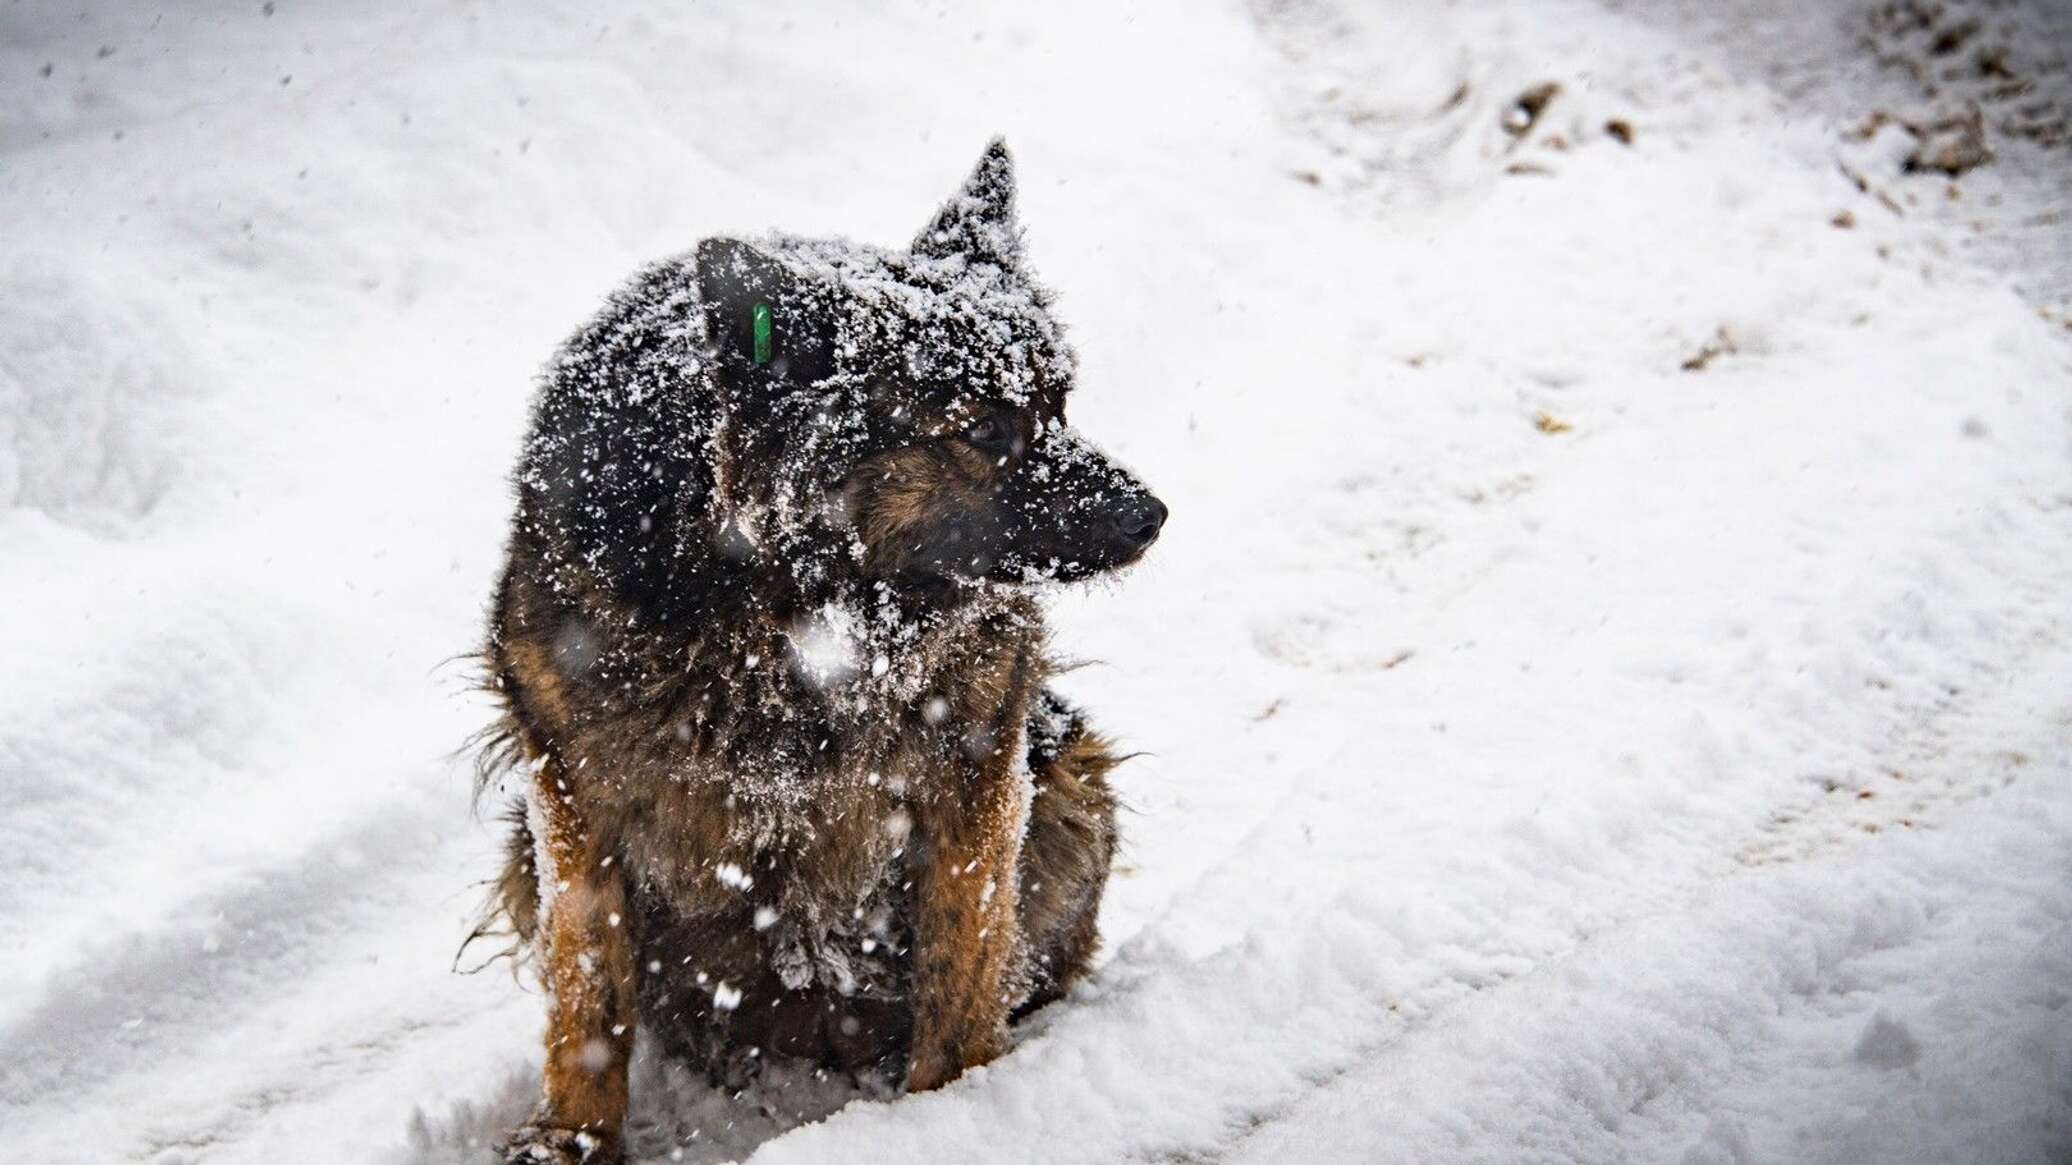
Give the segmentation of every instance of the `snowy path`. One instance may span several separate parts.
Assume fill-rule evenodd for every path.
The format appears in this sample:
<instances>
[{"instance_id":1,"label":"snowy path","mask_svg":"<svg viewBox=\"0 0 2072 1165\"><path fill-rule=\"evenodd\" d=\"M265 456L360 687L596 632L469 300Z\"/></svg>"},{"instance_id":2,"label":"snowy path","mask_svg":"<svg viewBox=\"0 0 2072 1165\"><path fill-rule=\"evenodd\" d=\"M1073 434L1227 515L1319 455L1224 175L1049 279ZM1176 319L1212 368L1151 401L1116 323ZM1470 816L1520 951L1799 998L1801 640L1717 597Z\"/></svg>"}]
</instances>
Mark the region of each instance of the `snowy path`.
<instances>
[{"instance_id":1,"label":"snowy path","mask_svg":"<svg viewBox=\"0 0 2072 1165\"><path fill-rule=\"evenodd\" d=\"M1952 217L1944 178L1899 174L1889 140L1849 141L1842 125L1892 97L1879 76L1797 84L1851 44L1840 7L1820 42L1792 6L1747 0L1721 48L1709 5L1619 11L1561 3L1259 4L837 19L781 3L742 14L459 9L366 22L348 4L0 13L0 206L36 228L0 240L0 821L0 1125L24 1160L459 1162L523 1100L539 1006L505 971L449 972L497 838L470 816L460 743L481 721L462 669L496 557L530 369L635 262L730 227L904 238L991 132L1017 147L1034 261L1059 290L1086 369L1076 419L1155 482L1175 516L1154 560L1118 586L1060 600L1061 647L1095 660L1069 684L1130 747L1126 862L1103 918L1111 952L1096 983L1033 1023L1012 1056L936 1095L850 1106L819 1124L678 1088L647 1111L696 1160L1366 1161L2047 1162L2072 1151L2072 373L2048 217L2067 155L2020 151L1960 182L1984 229ZM1561 89L1521 134L1518 97L1549 80ZM1841 173L1875 169L1895 215Z\"/></svg>"}]
</instances>

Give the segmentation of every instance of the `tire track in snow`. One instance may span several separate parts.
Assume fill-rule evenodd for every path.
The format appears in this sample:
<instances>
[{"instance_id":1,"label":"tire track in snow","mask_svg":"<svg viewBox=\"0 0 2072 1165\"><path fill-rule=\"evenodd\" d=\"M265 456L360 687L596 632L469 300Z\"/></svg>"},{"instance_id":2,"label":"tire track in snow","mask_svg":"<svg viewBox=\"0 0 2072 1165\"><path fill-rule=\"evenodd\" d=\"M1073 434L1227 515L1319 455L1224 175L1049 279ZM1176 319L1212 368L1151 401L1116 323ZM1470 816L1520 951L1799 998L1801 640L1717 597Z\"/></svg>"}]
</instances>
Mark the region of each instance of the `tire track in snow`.
<instances>
[{"instance_id":1,"label":"tire track in snow","mask_svg":"<svg viewBox=\"0 0 2072 1165\"><path fill-rule=\"evenodd\" d=\"M1720 888L1780 867L1824 859L1871 842L1879 829L1867 828L1857 798L1845 790L1841 797L1761 828L1739 852L1741 867L1725 869L1677 891L1670 902L1630 911L1613 925L1580 935L1574 947L1545 959L1520 951L1529 968L1488 981L1462 984L1467 989L1449 1002L1399 1024L1356 1047L1330 1067L1304 1075L1310 1090L1273 1103L1233 1110L1223 1124L1227 1133L1145 1157L1169 1165L1205 1165L1244 1158L1254 1140L1304 1112L1319 1094L1372 1069L1373 1061L1405 1042L1455 1023L1483 1006L1493 996L1545 978L1607 946L1628 942L1636 932L1649 932L1720 893ZM1981 685L1971 685L1966 691L1980 694L1942 704L1912 737L1913 748L1892 755L1892 762L1918 774L1920 796L1905 807L1886 810L1885 818L1894 823L1903 812L1911 828L1933 830L1968 802L2006 789L2031 762L2026 751L1984 745L1976 755L1953 753L1942 727L1952 722L1994 725ZM2054 637L2031 639L2032 646L2001 679L1997 693L2052 690L2050 684L2072 670L2063 660L2064 641Z\"/></svg>"},{"instance_id":2,"label":"tire track in snow","mask_svg":"<svg viewBox=\"0 0 2072 1165\"><path fill-rule=\"evenodd\" d=\"M46 993L0 1030L0 1041L11 1053L0 1069L0 1112L14 1112L8 1123L25 1126L50 1106L117 1088L194 1054L199 1043L249 1029L250 1016L297 995L308 981L392 945L390 931L400 910L417 911L427 890L451 899L450 871L481 843L451 836L453 805L444 798L379 805L296 858L187 905L155 932L129 935L48 978ZM314 1046L296 1068L254 1094L285 1097L306 1089L328 1057L351 1060L337 1050ZM227 1113L250 1110L251 1098L232 1096L221 1103Z\"/></svg>"},{"instance_id":3,"label":"tire track in snow","mask_svg":"<svg viewBox=\"0 0 2072 1165\"><path fill-rule=\"evenodd\" d=\"M292 1058L271 1066L263 1078L207 1098L206 1106L178 1117L157 1120L134 1132L135 1159L158 1160L158 1154L178 1150L235 1152L268 1123L293 1114L318 1123L324 1119L317 1108L356 1085L379 1082L395 1058L460 1043L479 1043L496 1030L511 1030L504 1021L509 1010L507 1001L492 1000L458 1004L443 1000L411 1014L369 1009L363 1013L372 1026L346 1039L312 1042L296 1048ZM372 1141L375 1146L388 1139L388 1128Z\"/></svg>"},{"instance_id":4,"label":"tire track in snow","mask_svg":"<svg viewBox=\"0 0 2072 1165\"><path fill-rule=\"evenodd\" d=\"M1390 1050L1459 1026L1477 1033L1467 1047L1478 1048L1505 1026L1544 1022L1547 1002L1560 998L1601 1019L1629 1001L1590 987L1632 961L1651 969L1634 991L1644 1033L1631 1039L1607 1036L1564 1053L1565 1039L1536 1032L1520 1041L1539 1074L1567 1054L1570 1077L1554 1090L1541 1086L1543 1111L1517 1127L1525 1138L1565 1136L1544 1110L1570 1104L1587 1109L1593 1089L1617 1092L1630 1102L1623 1111L1590 1111L1581 1122L1602 1140L1623 1145L1620 1116L1645 1114L1670 1092L1707 1088L1705 1076L1732 1079L1753 1047L1778 1038L1763 1029L1797 996L1868 994L1848 965L1911 945L1978 946L1978 936L1950 938L1933 923L1971 905L1967 891L1937 885L1950 900L1920 907L1914 897L1939 876L1921 871L1923 860L1948 863L1950 850L1885 847L1870 865L1832 861L1848 848L1882 844L1851 823L1807 818L1791 828L1822 833L1829 845L1803 848L1787 858L1722 874L1690 889L1675 908L1639 913L1614 928L1589 936L1574 950L1425 1022L1413 1024L1291 1103L1247 1114L1242 1129L1226 1143L1161 1159L1173 1161L1277 1160L1302 1135L1295 1128L1330 1122L1332 1105L1372 1110L1391 1080L1419 1086L1423 1078ZM2025 670L2005 676L2008 698L1972 716L1988 737L2061 758L2072 727L2072 707L2035 694L2059 692L2072 672L2072 653L2061 639L2029 657ZM1718 1158L1695 1149L1689 1160L1752 1160L1738 1124L1714 1121L1700 1141L1722 1145ZM1961 812L1963 828L1976 829L1997 810L1966 810L1969 799L1940 800L1923 830L1931 832ZM1454 1128L1453 1157L1500 1161L1519 1147L1471 1140ZM1936 765L1953 772L2010 765L2006 749L1969 758L1936 751ZM1507 1066L1494 1059L1467 1100L1486 1110ZM1604 1160L1607 1144L1537 1145L1561 1159ZM1995 896L2045 909L2050 894L1995 885ZM2063 806L2064 767L2056 762L2039 791ZM1765 899L1804 903L1801 913L1766 914ZM1927 982L1921 988L1931 995L1958 984ZM1539 1004L1520 1002L1520 992L1541 990ZM1517 1130L1484 1127L1479 1130L1492 1139ZM2040 839L2030 836L2023 847L2033 859ZM1998 790L2013 779L1988 778L1983 784ZM1426 1123L1438 1098L1425 1091ZM1816 875L1796 871L1809 863L1825 867ZM1862 885L1870 894L1849 898Z\"/></svg>"}]
</instances>

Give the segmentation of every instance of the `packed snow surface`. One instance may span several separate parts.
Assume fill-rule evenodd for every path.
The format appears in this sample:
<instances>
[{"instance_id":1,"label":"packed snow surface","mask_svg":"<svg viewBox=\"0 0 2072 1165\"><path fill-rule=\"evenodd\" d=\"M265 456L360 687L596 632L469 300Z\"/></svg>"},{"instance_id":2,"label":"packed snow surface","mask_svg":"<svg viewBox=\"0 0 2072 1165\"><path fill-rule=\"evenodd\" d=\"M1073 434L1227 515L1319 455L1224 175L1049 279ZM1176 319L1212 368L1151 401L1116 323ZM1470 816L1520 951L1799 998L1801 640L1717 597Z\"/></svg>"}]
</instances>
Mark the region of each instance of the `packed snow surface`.
<instances>
[{"instance_id":1,"label":"packed snow surface","mask_svg":"<svg viewBox=\"0 0 2072 1165\"><path fill-rule=\"evenodd\" d=\"M997 132L1017 150L1029 260L1054 289L1081 359L1072 422L1141 472L1174 514L1146 565L1058 604L1067 691L1140 757L1121 770L1127 847L1102 918L1109 951L1094 981L1026 1025L1012 1054L935 1094L895 1099L776 1073L737 1099L644 1064L635 1144L658 1161L2052 1162L2072 1156L2072 344L2066 330L2066 147L2001 131L2025 106L1969 82L1940 89L1990 106L1995 160L1959 176L1907 170L1930 86L1877 57L1919 50L1940 77L1934 30L1866 39L1872 5L1284 0L826 9L783 1L714 6L29 3L0 9L0 1124L13 1157L42 1162L478 1162L527 1104L542 1002L522 980L454 958L500 839L470 808L465 738L488 717L467 672L511 503L507 485L538 364L633 269L712 234L777 229L899 246ZM2064 14L2042 3L1956 7L2029 30L2006 66L2062 107Z\"/></svg>"}]
</instances>

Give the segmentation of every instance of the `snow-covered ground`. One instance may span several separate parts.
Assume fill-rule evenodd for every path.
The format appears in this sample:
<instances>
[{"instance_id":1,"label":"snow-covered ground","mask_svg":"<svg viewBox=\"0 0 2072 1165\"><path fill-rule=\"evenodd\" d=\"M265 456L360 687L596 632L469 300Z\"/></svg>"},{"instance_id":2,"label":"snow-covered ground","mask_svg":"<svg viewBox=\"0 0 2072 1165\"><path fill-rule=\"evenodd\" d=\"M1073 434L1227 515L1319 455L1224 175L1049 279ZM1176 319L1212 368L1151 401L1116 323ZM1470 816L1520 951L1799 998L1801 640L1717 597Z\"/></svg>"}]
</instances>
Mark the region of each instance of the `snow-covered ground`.
<instances>
[{"instance_id":1,"label":"snow-covered ground","mask_svg":"<svg viewBox=\"0 0 2072 1165\"><path fill-rule=\"evenodd\" d=\"M717 232L777 227L891 243L907 238L997 131L1018 151L1033 262L1058 291L1083 361L1074 415L1173 504L1165 541L1129 579L1057 602L1071 691L1142 757L1121 772L1129 845L1103 917L1109 955L1095 982L1027 1026L1013 1054L934 1095L854 1101L810 1084L719 1098L649 1066L639 1143L662 1159L790 1161L2048 1162L2072 1159L2072 336L2066 329L2069 152L2022 139L1961 179L1902 172L1912 134L1870 115L1926 90L1870 58L1869 5L1533 0L1002 6L655 6L40 3L0 6L0 1080L8 1152L33 1162L476 1162L531 1089L540 1000L502 969L451 970L499 838L470 812L464 740L485 715L455 657L476 645L533 368L634 265ZM2062 11L1977 4L1987 23L2015 21L2034 94L2064 100Z\"/></svg>"}]
</instances>

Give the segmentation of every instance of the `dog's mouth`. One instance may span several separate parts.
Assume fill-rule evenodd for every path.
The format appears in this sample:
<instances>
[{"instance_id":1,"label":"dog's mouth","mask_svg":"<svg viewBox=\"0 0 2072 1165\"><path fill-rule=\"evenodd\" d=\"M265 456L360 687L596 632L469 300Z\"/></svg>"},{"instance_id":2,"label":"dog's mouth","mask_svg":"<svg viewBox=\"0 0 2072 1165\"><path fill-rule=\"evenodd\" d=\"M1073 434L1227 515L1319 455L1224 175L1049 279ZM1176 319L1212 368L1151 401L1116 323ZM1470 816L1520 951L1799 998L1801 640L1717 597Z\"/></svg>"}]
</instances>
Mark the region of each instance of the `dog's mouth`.
<instances>
[{"instance_id":1,"label":"dog's mouth","mask_svg":"<svg viewBox=\"0 0 2072 1165\"><path fill-rule=\"evenodd\" d=\"M939 574L965 582L1016 585L1068 584L1089 580L1128 569L1146 556L1165 520L1166 508L1154 499L1148 499L1156 508L1155 517L1148 517L1128 536L1114 534L1069 546L1049 546L1031 550L1012 548L997 554L982 552L936 564Z\"/></svg>"},{"instance_id":2,"label":"dog's mouth","mask_svg":"<svg viewBox=\"0 0 2072 1165\"><path fill-rule=\"evenodd\" d=\"M926 591L945 591L961 586L1000 587L1034 587L1084 582L1125 571L1143 559L1149 548L1148 544L1119 553L1104 551L1032 555L1009 552L1002 554L977 553L955 558L913 563L898 574L910 588Z\"/></svg>"},{"instance_id":3,"label":"dog's mouth","mask_svg":"<svg viewBox=\"0 0 2072 1165\"><path fill-rule=\"evenodd\" d=\"M1139 561L1159 537L1169 514L1166 505L1112 467L1105 476L1080 472L1068 477L1049 465L1025 468L1006 482L990 485L950 477L951 461L939 455L905 452L853 474L842 492L839 513L857 535L866 571L879 577L1010 585L1078 582L1118 570Z\"/></svg>"}]
</instances>

